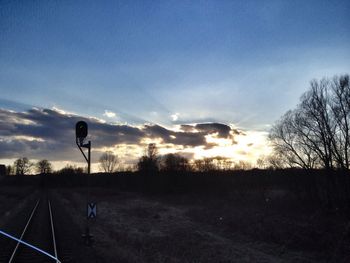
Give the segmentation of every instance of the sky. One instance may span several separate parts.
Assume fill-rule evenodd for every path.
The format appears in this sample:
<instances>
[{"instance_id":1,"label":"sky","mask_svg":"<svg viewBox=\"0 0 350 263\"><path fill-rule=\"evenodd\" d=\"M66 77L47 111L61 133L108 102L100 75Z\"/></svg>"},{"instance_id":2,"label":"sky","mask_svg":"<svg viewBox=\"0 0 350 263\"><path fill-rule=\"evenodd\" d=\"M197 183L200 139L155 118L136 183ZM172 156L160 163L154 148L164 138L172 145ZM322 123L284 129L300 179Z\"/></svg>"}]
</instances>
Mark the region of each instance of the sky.
<instances>
[{"instance_id":1,"label":"sky","mask_svg":"<svg viewBox=\"0 0 350 263\"><path fill-rule=\"evenodd\" d=\"M142 153L148 142L157 142L162 152L179 152L191 158L201 158L220 154L231 158L254 161L259 156L268 152L266 137L270 127L284 112L295 107L302 93L306 91L311 80L349 73L350 65L349 39L350 41L350 1L121 1L11 1L1 0L0 8L0 163L12 162L14 158L25 156L35 159L47 158L58 165L82 160L74 144L74 121L85 118L91 126L90 133L94 147L95 163L100 154L107 149L115 151L125 163L133 163ZM172 141L163 136L175 136ZM193 128L184 130L187 124Z\"/></svg>"}]
</instances>

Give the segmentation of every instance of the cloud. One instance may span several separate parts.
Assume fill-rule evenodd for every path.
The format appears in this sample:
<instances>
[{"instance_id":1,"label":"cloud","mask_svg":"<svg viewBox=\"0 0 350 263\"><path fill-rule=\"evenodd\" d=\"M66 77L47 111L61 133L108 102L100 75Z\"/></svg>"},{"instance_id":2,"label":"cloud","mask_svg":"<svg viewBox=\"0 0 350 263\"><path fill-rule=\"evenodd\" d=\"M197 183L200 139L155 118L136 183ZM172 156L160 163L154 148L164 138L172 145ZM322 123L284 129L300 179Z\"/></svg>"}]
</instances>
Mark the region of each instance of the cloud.
<instances>
[{"instance_id":1,"label":"cloud","mask_svg":"<svg viewBox=\"0 0 350 263\"><path fill-rule=\"evenodd\" d=\"M180 113L177 113L173 114L170 116L172 120L173 122L174 120L174 122L178 120L179 114Z\"/></svg>"},{"instance_id":2,"label":"cloud","mask_svg":"<svg viewBox=\"0 0 350 263\"><path fill-rule=\"evenodd\" d=\"M140 155L144 150L144 144L143 143L145 139L160 141L162 145L171 145L175 148L188 148L202 146L205 150L215 146L212 142L207 142L207 136L213 134L218 138L232 139L232 144L234 144L234 137L241 133L225 124L215 123L182 124L179 130L174 130L155 124L146 124L138 126L115 124L107 123L96 118L80 116L57 109L35 108L21 112L14 111L0 108L0 158L15 158L23 156L35 159L45 158L54 161L81 161L81 156L78 154L75 143L75 124L79 121L87 121L89 128L89 134L87 139L92 141L93 150L101 151L100 149L111 147L118 145L132 145L140 148Z\"/></svg>"},{"instance_id":3,"label":"cloud","mask_svg":"<svg viewBox=\"0 0 350 263\"><path fill-rule=\"evenodd\" d=\"M224 124L216 123L207 123L203 124L197 124L194 126L198 131L203 132L208 134L217 133L219 138L228 138L232 135L230 133L232 129L231 128L230 126ZM236 134L238 134L240 133L236 130L233 130Z\"/></svg>"},{"instance_id":4,"label":"cloud","mask_svg":"<svg viewBox=\"0 0 350 263\"><path fill-rule=\"evenodd\" d=\"M193 132L178 132L170 130L158 125L145 125L144 130L148 138L161 138L164 143L170 143L176 145L192 146L193 147L203 145L207 144L206 143L205 134L201 133Z\"/></svg>"},{"instance_id":5,"label":"cloud","mask_svg":"<svg viewBox=\"0 0 350 263\"><path fill-rule=\"evenodd\" d=\"M109 118L113 118L116 117L116 113L115 113L111 111L105 110L103 116L105 116Z\"/></svg>"}]
</instances>

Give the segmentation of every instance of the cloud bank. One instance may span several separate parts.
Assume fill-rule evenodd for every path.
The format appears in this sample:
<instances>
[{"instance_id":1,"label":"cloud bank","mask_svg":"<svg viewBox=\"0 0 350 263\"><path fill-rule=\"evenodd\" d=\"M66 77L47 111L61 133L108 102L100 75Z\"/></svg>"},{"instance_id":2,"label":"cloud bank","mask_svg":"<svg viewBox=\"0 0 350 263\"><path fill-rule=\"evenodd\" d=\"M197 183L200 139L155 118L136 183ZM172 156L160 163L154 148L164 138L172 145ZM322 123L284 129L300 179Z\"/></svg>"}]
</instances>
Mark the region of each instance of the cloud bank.
<instances>
[{"instance_id":1,"label":"cloud bank","mask_svg":"<svg viewBox=\"0 0 350 263\"><path fill-rule=\"evenodd\" d=\"M171 129L155 124L146 124L138 126L123 124L106 123L105 121L96 118L80 116L68 113L58 109L34 108L21 112L0 108L0 158L7 159L25 156L29 158L38 159L44 158L53 161L81 161L81 157L77 152L75 141L75 126L76 122L82 120L87 122L89 127L89 135L88 139L92 141L93 148L95 152L102 152L103 148L115 147L119 145L128 145L139 146L140 151L139 156L143 155L143 150L146 145L145 141L155 141L160 144L169 148L178 148L185 149L201 146L205 149L209 149L215 147L215 143L206 141L208 136L219 139L229 139L234 144L236 144L235 137L241 133L240 131L222 123L212 123L182 124L176 129Z\"/></svg>"}]
</instances>

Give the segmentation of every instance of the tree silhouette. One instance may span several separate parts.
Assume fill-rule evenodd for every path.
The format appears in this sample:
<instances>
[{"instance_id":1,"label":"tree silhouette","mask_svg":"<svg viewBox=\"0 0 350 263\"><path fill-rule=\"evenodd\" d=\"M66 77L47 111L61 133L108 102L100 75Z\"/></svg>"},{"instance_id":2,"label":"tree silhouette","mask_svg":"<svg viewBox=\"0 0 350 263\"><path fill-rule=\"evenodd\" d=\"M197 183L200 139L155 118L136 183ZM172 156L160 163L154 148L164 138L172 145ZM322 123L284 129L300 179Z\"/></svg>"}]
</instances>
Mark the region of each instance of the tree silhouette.
<instances>
[{"instance_id":1,"label":"tree silhouette","mask_svg":"<svg viewBox=\"0 0 350 263\"><path fill-rule=\"evenodd\" d=\"M110 151L108 151L101 155L100 159L99 157L100 168L105 172L110 173L115 172L117 163L118 163L118 159L117 156Z\"/></svg>"},{"instance_id":2,"label":"tree silhouette","mask_svg":"<svg viewBox=\"0 0 350 263\"><path fill-rule=\"evenodd\" d=\"M310 85L310 89L302 95L300 102L296 109L288 111L272 128L269 135L269 139L272 144L276 154L283 156L289 166L294 167L296 166L308 169L319 167L329 169L339 168L344 169L349 169L349 161L350 139L349 135L350 107L350 99L349 78L348 74L340 77L335 76L332 80L325 78L319 81L313 80Z\"/></svg>"},{"instance_id":3,"label":"tree silhouette","mask_svg":"<svg viewBox=\"0 0 350 263\"><path fill-rule=\"evenodd\" d=\"M52 172L52 165L48 160L44 159L45 160L41 160L36 163L36 169L38 173L43 174L47 174Z\"/></svg>"},{"instance_id":4,"label":"tree silhouette","mask_svg":"<svg viewBox=\"0 0 350 263\"><path fill-rule=\"evenodd\" d=\"M170 153L163 156L162 157L161 164L161 168L163 171L174 172L183 171L187 171L189 168L189 164L188 159L178 154L176 154Z\"/></svg>"},{"instance_id":5,"label":"tree silhouette","mask_svg":"<svg viewBox=\"0 0 350 263\"><path fill-rule=\"evenodd\" d=\"M204 172L215 171L216 169L215 163L214 162L214 158L205 158L201 159L194 160L193 167L195 171Z\"/></svg>"},{"instance_id":6,"label":"tree silhouette","mask_svg":"<svg viewBox=\"0 0 350 263\"><path fill-rule=\"evenodd\" d=\"M75 166L76 165L68 165L63 168L57 171L56 173L60 175L70 175L83 174L84 170L83 168Z\"/></svg>"},{"instance_id":7,"label":"tree silhouette","mask_svg":"<svg viewBox=\"0 0 350 263\"><path fill-rule=\"evenodd\" d=\"M31 169L33 165L28 159L29 158L24 157L22 158L17 159L14 163L15 174L18 175L25 175L29 173L30 173Z\"/></svg>"},{"instance_id":8,"label":"tree silhouette","mask_svg":"<svg viewBox=\"0 0 350 263\"><path fill-rule=\"evenodd\" d=\"M158 153L158 151L157 147L155 143L150 143L147 148L147 157L153 160L155 160L159 157L157 157Z\"/></svg>"},{"instance_id":9,"label":"tree silhouette","mask_svg":"<svg viewBox=\"0 0 350 263\"><path fill-rule=\"evenodd\" d=\"M159 170L159 162L158 151L155 143L150 143L147 148L146 151L146 155L142 156L139 160L137 164L137 169L142 172L148 173L148 174L156 172L160 171Z\"/></svg>"}]
</instances>

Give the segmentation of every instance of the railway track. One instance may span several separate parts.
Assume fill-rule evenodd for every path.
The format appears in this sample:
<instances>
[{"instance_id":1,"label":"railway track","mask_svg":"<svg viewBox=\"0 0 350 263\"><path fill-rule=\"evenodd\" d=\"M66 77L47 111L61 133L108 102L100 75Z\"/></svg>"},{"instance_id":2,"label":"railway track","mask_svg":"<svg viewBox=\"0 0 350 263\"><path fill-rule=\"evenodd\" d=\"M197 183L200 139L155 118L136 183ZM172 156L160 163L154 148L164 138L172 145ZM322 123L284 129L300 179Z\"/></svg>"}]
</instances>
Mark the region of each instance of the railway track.
<instances>
[{"instance_id":1,"label":"railway track","mask_svg":"<svg viewBox=\"0 0 350 263\"><path fill-rule=\"evenodd\" d=\"M32 209L27 209L18 214L15 222L10 222L9 228L7 233L9 236L0 235L0 262L6 262L11 263L20 262L37 262L35 263L54 262L59 263L58 257L56 236L55 232L54 215L50 200L46 197L40 197L35 203ZM10 237L14 237L18 240L14 240Z\"/></svg>"}]
</instances>

